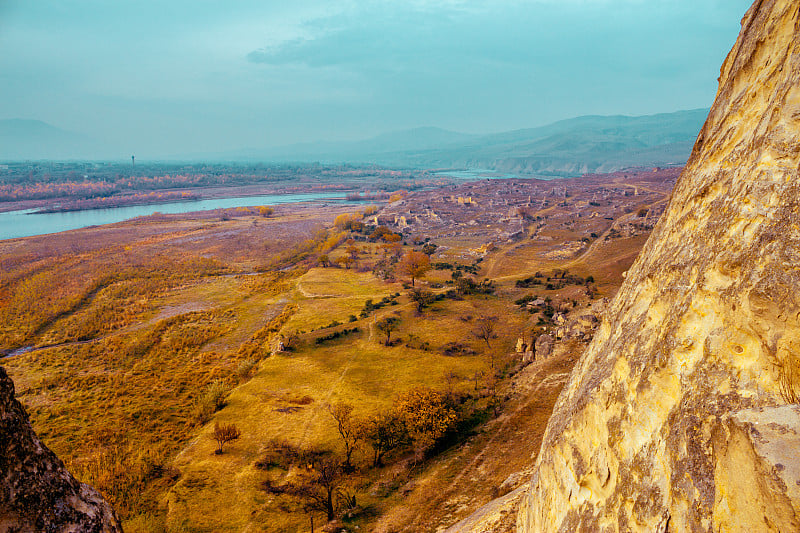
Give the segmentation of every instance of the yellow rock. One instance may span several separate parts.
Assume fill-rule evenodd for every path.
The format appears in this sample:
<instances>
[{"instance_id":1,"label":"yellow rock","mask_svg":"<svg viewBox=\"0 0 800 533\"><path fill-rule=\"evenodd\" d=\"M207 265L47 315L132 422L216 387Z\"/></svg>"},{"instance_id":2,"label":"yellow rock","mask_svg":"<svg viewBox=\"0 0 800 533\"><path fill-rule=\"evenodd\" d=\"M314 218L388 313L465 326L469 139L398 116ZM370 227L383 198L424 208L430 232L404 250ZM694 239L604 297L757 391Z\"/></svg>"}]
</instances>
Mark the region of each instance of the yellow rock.
<instances>
[{"instance_id":1,"label":"yellow rock","mask_svg":"<svg viewBox=\"0 0 800 533\"><path fill-rule=\"evenodd\" d=\"M519 532L592 531L800 531L800 407L788 405L800 399L800 134L800 11L796 0L758 0L744 16L740 36L722 66L718 94L669 205L605 314L602 324L555 406L516 525Z\"/></svg>"}]
</instances>

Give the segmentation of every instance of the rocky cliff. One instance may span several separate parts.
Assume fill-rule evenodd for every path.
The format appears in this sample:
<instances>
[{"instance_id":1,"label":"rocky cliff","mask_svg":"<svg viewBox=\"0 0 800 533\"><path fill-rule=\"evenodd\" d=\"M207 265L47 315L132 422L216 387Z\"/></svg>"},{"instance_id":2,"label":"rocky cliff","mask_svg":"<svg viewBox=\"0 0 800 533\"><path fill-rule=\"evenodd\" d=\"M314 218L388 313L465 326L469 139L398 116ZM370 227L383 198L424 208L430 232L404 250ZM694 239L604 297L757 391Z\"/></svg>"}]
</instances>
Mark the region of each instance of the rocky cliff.
<instances>
[{"instance_id":1,"label":"rocky cliff","mask_svg":"<svg viewBox=\"0 0 800 533\"><path fill-rule=\"evenodd\" d=\"M561 394L544 437L527 498L518 518L518 531L800 531L800 409L795 405L800 395L800 37L800 4L795 0L757 0L744 17L739 38L722 66L718 94L668 207L612 303L606 319Z\"/></svg>"},{"instance_id":2,"label":"rocky cliff","mask_svg":"<svg viewBox=\"0 0 800 533\"><path fill-rule=\"evenodd\" d=\"M26 412L19 402L15 400L13 382L0 366L0 532L122 532L119 522L112 508L95 489L76 480L65 468L62 462L38 439L31 426Z\"/></svg>"}]
</instances>

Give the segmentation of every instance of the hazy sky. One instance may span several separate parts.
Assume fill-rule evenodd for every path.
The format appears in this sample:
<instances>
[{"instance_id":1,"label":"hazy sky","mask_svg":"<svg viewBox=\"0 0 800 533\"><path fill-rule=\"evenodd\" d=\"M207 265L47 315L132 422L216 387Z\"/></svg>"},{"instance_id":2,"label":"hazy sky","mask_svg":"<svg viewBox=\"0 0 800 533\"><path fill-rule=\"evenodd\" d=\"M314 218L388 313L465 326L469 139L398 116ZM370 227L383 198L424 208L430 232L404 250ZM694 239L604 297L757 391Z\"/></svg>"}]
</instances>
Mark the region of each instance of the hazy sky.
<instances>
[{"instance_id":1,"label":"hazy sky","mask_svg":"<svg viewBox=\"0 0 800 533\"><path fill-rule=\"evenodd\" d=\"M479 2L453 0L347 1L296 0L220 1L198 0L0 0L0 118L32 118L108 141L142 155L280 145L303 141L363 138L388 131L431 125L475 134L528 127L585 114L647 114L710 106L714 96L720 64L735 40L750 0L495 0Z\"/></svg>"}]
</instances>

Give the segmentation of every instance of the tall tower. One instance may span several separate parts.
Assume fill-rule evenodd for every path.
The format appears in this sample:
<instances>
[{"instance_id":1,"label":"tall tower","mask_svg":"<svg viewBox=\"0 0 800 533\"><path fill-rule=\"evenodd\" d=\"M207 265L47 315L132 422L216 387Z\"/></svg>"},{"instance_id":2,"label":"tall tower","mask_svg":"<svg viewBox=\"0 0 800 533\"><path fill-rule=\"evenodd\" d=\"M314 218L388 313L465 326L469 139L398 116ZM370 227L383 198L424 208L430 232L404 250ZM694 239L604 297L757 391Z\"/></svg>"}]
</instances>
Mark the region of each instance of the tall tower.
<instances>
[{"instance_id":1,"label":"tall tower","mask_svg":"<svg viewBox=\"0 0 800 533\"><path fill-rule=\"evenodd\" d=\"M132 164L132 168L135 167L135 156L133 155L131 156Z\"/></svg>"}]
</instances>

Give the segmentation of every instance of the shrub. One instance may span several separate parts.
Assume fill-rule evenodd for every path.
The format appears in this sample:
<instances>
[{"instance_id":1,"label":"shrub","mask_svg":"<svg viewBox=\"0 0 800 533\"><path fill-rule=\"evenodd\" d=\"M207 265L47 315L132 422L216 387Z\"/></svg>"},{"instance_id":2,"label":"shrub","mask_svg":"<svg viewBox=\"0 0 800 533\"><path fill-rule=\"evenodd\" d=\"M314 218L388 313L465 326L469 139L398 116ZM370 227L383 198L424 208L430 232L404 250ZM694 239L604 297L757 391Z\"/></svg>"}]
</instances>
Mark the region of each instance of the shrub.
<instances>
[{"instance_id":1,"label":"shrub","mask_svg":"<svg viewBox=\"0 0 800 533\"><path fill-rule=\"evenodd\" d=\"M210 384L204 393L196 400L194 410L193 417L196 423L204 423L209 420L212 415L226 405L226 399L230 391L230 387L224 382L219 379Z\"/></svg>"},{"instance_id":2,"label":"shrub","mask_svg":"<svg viewBox=\"0 0 800 533\"><path fill-rule=\"evenodd\" d=\"M230 442L239 438L241 433L235 424L227 424L219 425L219 422L214 424L213 438L218 442L218 446L214 454L222 454L224 444Z\"/></svg>"},{"instance_id":3,"label":"shrub","mask_svg":"<svg viewBox=\"0 0 800 533\"><path fill-rule=\"evenodd\" d=\"M256 362L255 360L247 360L241 362L238 366L236 371L237 377L241 380L245 380L251 377L253 372L255 368Z\"/></svg>"}]
</instances>

